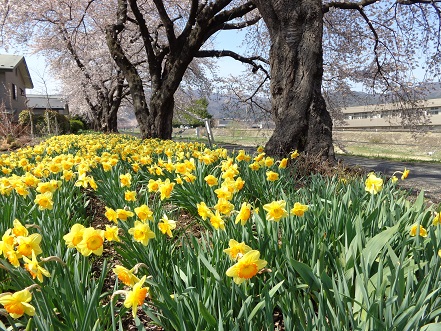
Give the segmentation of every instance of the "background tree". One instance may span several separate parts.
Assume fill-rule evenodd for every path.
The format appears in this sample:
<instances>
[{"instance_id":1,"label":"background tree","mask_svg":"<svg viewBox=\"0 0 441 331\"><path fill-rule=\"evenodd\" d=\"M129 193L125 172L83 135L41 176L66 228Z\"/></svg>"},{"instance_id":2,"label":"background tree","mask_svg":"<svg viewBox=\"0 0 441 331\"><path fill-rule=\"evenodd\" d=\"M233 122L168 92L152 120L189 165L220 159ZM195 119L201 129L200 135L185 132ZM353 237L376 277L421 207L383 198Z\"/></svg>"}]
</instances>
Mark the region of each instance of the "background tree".
<instances>
[{"instance_id":1,"label":"background tree","mask_svg":"<svg viewBox=\"0 0 441 331\"><path fill-rule=\"evenodd\" d=\"M184 108L177 108L175 114L173 122L173 126L177 126L186 125L193 127L204 126L204 119L211 119L212 115L208 111L208 107L209 103L206 98L201 98L192 101Z\"/></svg>"},{"instance_id":2,"label":"background tree","mask_svg":"<svg viewBox=\"0 0 441 331\"><path fill-rule=\"evenodd\" d=\"M127 86L124 86L124 78L113 62L106 48L105 36L103 27L110 22L105 19L114 7L95 1L56 1L43 0L38 2L30 1L12 2L3 0L3 8L1 9L3 46L20 45L24 48L28 46L35 52L44 54L49 63L51 72L62 82L61 90L75 106L71 110L81 113L86 113L92 122L95 129L106 132L117 132L117 112L122 101L127 92Z\"/></svg>"},{"instance_id":3,"label":"background tree","mask_svg":"<svg viewBox=\"0 0 441 331\"><path fill-rule=\"evenodd\" d=\"M330 76L335 75L340 84L357 82L366 85L370 80L370 88L383 93L392 92L391 96L399 96L401 100L408 100L409 87L407 79L423 56L432 73L439 67L440 51L440 10L436 1L398 0L394 2L373 0L363 0L359 2L348 2L312 0L301 0L297 1L281 0L275 1L254 0L267 26L271 43L270 53L272 112L276 125L273 135L265 147L266 152L273 155L284 155L293 149L332 159L334 155L332 144L332 122L322 94L323 71L324 67L323 47L325 43L327 52L326 67L333 67ZM327 22L326 32L324 40L324 22Z\"/></svg>"},{"instance_id":4,"label":"background tree","mask_svg":"<svg viewBox=\"0 0 441 331\"><path fill-rule=\"evenodd\" d=\"M138 121L142 137L156 137L170 140L172 132L172 121L175 103L174 96L191 62L197 57L224 56L240 57L237 53L214 50L200 50L212 35L222 30L243 28L258 21L260 17L254 14L255 5L250 1L219 0L210 2L194 0L188 2L156 0L152 1L118 0L118 10L116 23L108 26L106 30L108 47L113 58L124 74L130 88L135 114ZM149 103L147 100L143 80L137 69L123 45L124 33L129 29L131 22L135 22L142 40L147 61L150 80L148 88L149 92Z\"/></svg>"}]
</instances>

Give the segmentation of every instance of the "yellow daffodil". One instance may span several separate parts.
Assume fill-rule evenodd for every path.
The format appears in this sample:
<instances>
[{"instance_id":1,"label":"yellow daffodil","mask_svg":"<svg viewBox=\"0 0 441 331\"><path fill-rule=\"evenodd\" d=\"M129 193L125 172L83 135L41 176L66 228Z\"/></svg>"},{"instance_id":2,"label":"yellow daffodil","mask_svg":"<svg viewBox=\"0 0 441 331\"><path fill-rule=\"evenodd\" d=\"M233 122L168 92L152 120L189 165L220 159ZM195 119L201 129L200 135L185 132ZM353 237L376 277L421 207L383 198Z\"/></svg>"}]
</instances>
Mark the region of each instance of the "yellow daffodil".
<instances>
[{"instance_id":1,"label":"yellow daffodil","mask_svg":"<svg viewBox=\"0 0 441 331\"><path fill-rule=\"evenodd\" d=\"M280 161L278 168L281 169L285 169L287 166L288 162L288 158L284 158L281 160Z\"/></svg>"},{"instance_id":2,"label":"yellow daffodil","mask_svg":"<svg viewBox=\"0 0 441 331\"><path fill-rule=\"evenodd\" d=\"M290 153L290 158L293 159L297 158L300 154L299 154L297 150L295 150Z\"/></svg>"},{"instance_id":3,"label":"yellow daffodil","mask_svg":"<svg viewBox=\"0 0 441 331\"><path fill-rule=\"evenodd\" d=\"M130 270L122 266L116 265L112 270L121 282L122 282L126 285L132 287L138 282L139 282L139 278L133 273L134 269Z\"/></svg>"},{"instance_id":4,"label":"yellow daffodil","mask_svg":"<svg viewBox=\"0 0 441 331\"><path fill-rule=\"evenodd\" d=\"M32 251L34 251L36 255L38 255L42 253L42 251L40 247L40 243L43 237L39 234L35 233L28 236L23 236L17 237L17 253L21 255L22 256L26 256L30 257L32 255Z\"/></svg>"},{"instance_id":5,"label":"yellow daffodil","mask_svg":"<svg viewBox=\"0 0 441 331\"><path fill-rule=\"evenodd\" d=\"M202 219L205 220L213 215L212 211L210 209L205 203L206 202L202 202L198 204L197 203L197 207L198 215L201 216Z\"/></svg>"},{"instance_id":6,"label":"yellow daffodil","mask_svg":"<svg viewBox=\"0 0 441 331\"><path fill-rule=\"evenodd\" d=\"M134 209L135 212L138 218L143 221L149 220L153 220L153 211L146 205L144 204Z\"/></svg>"},{"instance_id":7,"label":"yellow daffodil","mask_svg":"<svg viewBox=\"0 0 441 331\"><path fill-rule=\"evenodd\" d=\"M115 241L120 242L120 239L118 235L119 228L116 226L112 226L106 225L106 228L104 234L104 238L108 241Z\"/></svg>"},{"instance_id":8,"label":"yellow daffodil","mask_svg":"<svg viewBox=\"0 0 441 331\"><path fill-rule=\"evenodd\" d=\"M225 225L224 221L221 216L219 212L220 211L216 211L214 215L213 213L210 218L210 222L213 227L217 230L225 230Z\"/></svg>"},{"instance_id":9,"label":"yellow daffodil","mask_svg":"<svg viewBox=\"0 0 441 331\"><path fill-rule=\"evenodd\" d=\"M410 230L410 236L416 236L418 234L422 237L427 237L427 230L422 226L417 224L413 224Z\"/></svg>"},{"instance_id":10,"label":"yellow daffodil","mask_svg":"<svg viewBox=\"0 0 441 331\"><path fill-rule=\"evenodd\" d=\"M63 174L61 178L66 181L70 181L73 178L74 174L71 170L65 170L64 169Z\"/></svg>"},{"instance_id":11,"label":"yellow daffodil","mask_svg":"<svg viewBox=\"0 0 441 331\"><path fill-rule=\"evenodd\" d=\"M176 227L176 221L168 219L168 217L164 214L162 218L161 217L161 222L158 223L158 227L160 231L164 234L166 234L170 237L172 237L172 229L173 231Z\"/></svg>"},{"instance_id":12,"label":"yellow daffodil","mask_svg":"<svg viewBox=\"0 0 441 331\"><path fill-rule=\"evenodd\" d=\"M365 190L370 193L372 194L376 194L382 190L383 186L383 181L382 179L375 176L375 174L371 173L368 177L365 182Z\"/></svg>"},{"instance_id":13,"label":"yellow daffodil","mask_svg":"<svg viewBox=\"0 0 441 331\"><path fill-rule=\"evenodd\" d=\"M278 201L274 201L270 203L263 206L263 209L267 212L266 219L269 221L278 221L282 218L288 215L288 213L285 208L286 207L286 203L283 199Z\"/></svg>"},{"instance_id":14,"label":"yellow daffodil","mask_svg":"<svg viewBox=\"0 0 441 331\"><path fill-rule=\"evenodd\" d=\"M149 240L155 238L155 234L150 228L148 224L139 221L135 221L134 227L129 229L128 232L133 236L134 240L141 243L145 246L147 246L149 242Z\"/></svg>"},{"instance_id":15,"label":"yellow daffodil","mask_svg":"<svg viewBox=\"0 0 441 331\"><path fill-rule=\"evenodd\" d=\"M235 159L239 162L243 161L248 162L251 160L251 156L246 154L247 153L243 150L240 150L238 154Z\"/></svg>"},{"instance_id":16,"label":"yellow daffodil","mask_svg":"<svg viewBox=\"0 0 441 331\"><path fill-rule=\"evenodd\" d=\"M106 209L105 216L109 221L111 221L117 224L118 214L114 209L113 209L106 206L105 207L105 211Z\"/></svg>"},{"instance_id":17,"label":"yellow daffodil","mask_svg":"<svg viewBox=\"0 0 441 331\"><path fill-rule=\"evenodd\" d=\"M120 186L123 187L129 187L131 185L131 181L132 177L130 173L125 173L127 174L122 174L119 176L120 180Z\"/></svg>"},{"instance_id":18,"label":"yellow daffodil","mask_svg":"<svg viewBox=\"0 0 441 331\"><path fill-rule=\"evenodd\" d=\"M227 200L225 199L219 199L217 203L214 207L214 209L220 212L221 214L226 215L228 216L234 208L234 205Z\"/></svg>"},{"instance_id":19,"label":"yellow daffodil","mask_svg":"<svg viewBox=\"0 0 441 331\"><path fill-rule=\"evenodd\" d=\"M41 266L38 261L37 261L35 252L32 249L32 259L29 259L25 256L23 256L23 261L25 262L24 266L26 270L30 273L33 279L37 278L39 282L43 282L43 276L47 277L51 276L50 272Z\"/></svg>"},{"instance_id":20,"label":"yellow daffodil","mask_svg":"<svg viewBox=\"0 0 441 331\"><path fill-rule=\"evenodd\" d=\"M240 243L233 239L229 239L229 248L222 250L227 254L228 254L231 260L238 260L243 257L243 255L252 250L251 247L248 246L243 242Z\"/></svg>"},{"instance_id":21,"label":"yellow daffodil","mask_svg":"<svg viewBox=\"0 0 441 331\"><path fill-rule=\"evenodd\" d=\"M304 213L308 210L308 206L306 205L304 205L298 202L296 202L291 210L291 214L293 214L300 217L304 215Z\"/></svg>"},{"instance_id":22,"label":"yellow daffodil","mask_svg":"<svg viewBox=\"0 0 441 331\"><path fill-rule=\"evenodd\" d=\"M137 310L138 306L142 306L146 297L147 297L148 292L148 288L146 287L142 287L146 279L146 276L144 276L135 284L134 285L132 290L127 292L127 294L126 298L124 302L124 306L127 308L132 308L132 315L134 318L137 314Z\"/></svg>"},{"instance_id":23,"label":"yellow daffodil","mask_svg":"<svg viewBox=\"0 0 441 331\"><path fill-rule=\"evenodd\" d=\"M250 164L249 167L251 170L256 171L260 169L260 166L258 162L254 162Z\"/></svg>"},{"instance_id":24,"label":"yellow daffodil","mask_svg":"<svg viewBox=\"0 0 441 331\"><path fill-rule=\"evenodd\" d=\"M124 196L126 201L136 201L136 191L125 191L125 196Z\"/></svg>"},{"instance_id":25,"label":"yellow daffodil","mask_svg":"<svg viewBox=\"0 0 441 331\"><path fill-rule=\"evenodd\" d=\"M28 236L28 231L26 227L22 225L20 221L18 219L14 219L13 224L12 232L16 237L23 236Z\"/></svg>"},{"instance_id":26,"label":"yellow daffodil","mask_svg":"<svg viewBox=\"0 0 441 331\"><path fill-rule=\"evenodd\" d=\"M159 190L159 186L161 182L161 180L160 179L155 181L156 180L150 179L147 186L149 192L157 192Z\"/></svg>"},{"instance_id":27,"label":"yellow daffodil","mask_svg":"<svg viewBox=\"0 0 441 331\"><path fill-rule=\"evenodd\" d=\"M433 225L436 226L441 224L441 213L436 213L434 218L432 222Z\"/></svg>"},{"instance_id":28,"label":"yellow daffodil","mask_svg":"<svg viewBox=\"0 0 441 331\"><path fill-rule=\"evenodd\" d=\"M235 183L236 191L241 191L245 184L245 182L241 177L237 177Z\"/></svg>"},{"instance_id":29,"label":"yellow daffodil","mask_svg":"<svg viewBox=\"0 0 441 331\"><path fill-rule=\"evenodd\" d=\"M0 294L0 304L2 304L11 317L15 319L19 318L25 314L31 316L35 316L35 308L29 303L32 299L32 295L29 290L26 289L13 293L12 294L7 292Z\"/></svg>"},{"instance_id":30,"label":"yellow daffodil","mask_svg":"<svg viewBox=\"0 0 441 331\"><path fill-rule=\"evenodd\" d=\"M172 182L167 178L165 181L159 184L160 199L163 200L166 198L169 198L174 187L175 183Z\"/></svg>"},{"instance_id":31,"label":"yellow daffodil","mask_svg":"<svg viewBox=\"0 0 441 331\"><path fill-rule=\"evenodd\" d=\"M233 196L233 193L232 193L227 185L222 185L221 187L213 191L216 193L218 199L220 199L231 200Z\"/></svg>"},{"instance_id":32,"label":"yellow daffodil","mask_svg":"<svg viewBox=\"0 0 441 331\"><path fill-rule=\"evenodd\" d=\"M122 209L117 209L116 211L118 219L122 220L123 221L127 221L128 218L134 216L134 213L128 210Z\"/></svg>"},{"instance_id":33,"label":"yellow daffodil","mask_svg":"<svg viewBox=\"0 0 441 331\"><path fill-rule=\"evenodd\" d=\"M401 179L402 180L406 179L408 176L410 172L411 171L405 168L402 174Z\"/></svg>"},{"instance_id":34,"label":"yellow daffodil","mask_svg":"<svg viewBox=\"0 0 441 331\"><path fill-rule=\"evenodd\" d=\"M35 204L39 204L38 205L39 210L46 210L44 209L52 210L53 208L53 202L52 198L53 196L51 192L44 192L46 193L36 195L36 197L34 201Z\"/></svg>"},{"instance_id":35,"label":"yellow daffodil","mask_svg":"<svg viewBox=\"0 0 441 331\"><path fill-rule=\"evenodd\" d=\"M250 204L246 202L243 202L239 211L238 215L236 216L235 223L236 224L240 222L241 222L241 225L245 225L246 223L249 219L251 215L251 212L252 208Z\"/></svg>"},{"instance_id":36,"label":"yellow daffodil","mask_svg":"<svg viewBox=\"0 0 441 331\"><path fill-rule=\"evenodd\" d=\"M270 157L266 157L264 160L265 167L271 167L274 163L274 159Z\"/></svg>"},{"instance_id":37,"label":"yellow daffodil","mask_svg":"<svg viewBox=\"0 0 441 331\"><path fill-rule=\"evenodd\" d=\"M83 236L82 240L76 247L79 252L84 256L88 256L92 254L98 255L102 255L103 250L104 236L104 230L95 229L92 227L88 227L83 230Z\"/></svg>"},{"instance_id":38,"label":"yellow daffodil","mask_svg":"<svg viewBox=\"0 0 441 331\"><path fill-rule=\"evenodd\" d=\"M267 171L266 174L267 177L266 177L268 181L277 181L279 178L279 174L275 172L271 171Z\"/></svg>"},{"instance_id":39,"label":"yellow daffodil","mask_svg":"<svg viewBox=\"0 0 441 331\"><path fill-rule=\"evenodd\" d=\"M218 185L218 180L215 176L211 175L207 175L207 176L203 178L210 187Z\"/></svg>"},{"instance_id":40,"label":"yellow daffodil","mask_svg":"<svg viewBox=\"0 0 441 331\"><path fill-rule=\"evenodd\" d=\"M228 277L233 277L233 281L237 284L240 284L245 281L250 279L256 275L258 271L265 267L268 263L264 260L260 259L260 252L256 250L250 250L240 258L236 264L231 267L225 272Z\"/></svg>"}]
</instances>

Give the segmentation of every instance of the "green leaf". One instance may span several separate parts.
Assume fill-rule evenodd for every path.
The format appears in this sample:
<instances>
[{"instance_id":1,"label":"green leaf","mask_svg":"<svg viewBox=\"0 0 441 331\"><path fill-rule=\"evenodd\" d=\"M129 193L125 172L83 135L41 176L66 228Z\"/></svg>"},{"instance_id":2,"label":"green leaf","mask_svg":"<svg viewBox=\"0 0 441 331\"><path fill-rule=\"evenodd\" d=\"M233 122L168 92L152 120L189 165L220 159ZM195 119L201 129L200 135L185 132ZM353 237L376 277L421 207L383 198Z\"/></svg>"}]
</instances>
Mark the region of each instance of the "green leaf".
<instances>
[{"instance_id":1,"label":"green leaf","mask_svg":"<svg viewBox=\"0 0 441 331\"><path fill-rule=\"evenodd\" d=\"M198 305L199 307L199 311L204 319L208 322L210 326L216 327L217 326L217 322L215 318L216 317L213 317L205 306L200 300Z\"/></svg>"},{"instance_id":2,"label":"green leaf","mask_svg":"<svg viewBox=\"0 0 441 331\"><path fill-rule=\"evenodd\" d=\"M320 288L320 282L318 278L313 272L311 268L307 265L301 262L295 260L291 260L291 264L292 266L308 286L314 290L319 290Z\"/></svg>"},{"instance_id":3,"label":"green leaf","mask_svg":"<svg viewBox=\"0 0 441 331\"><path fill-rule=\"evenodd\" d=\"M441 331L441 323L430 323L425 325L420 328L420 331Z\"/></svg>"},{"instance_id":4,"label":"green leaf","mask_svg":"<svg viewBox=\"0 0 441 331\"><path fill-rule=\"evenodd\" d=\"M379 233L368 241L365 247L362 251L362 255L367 261L370 266L375 260L377 256L386 244L388 243L398 230L400 223L397 223L396 225L385 230Z\"/></svg>"},{"instance_id":5,"label":"green leaf","mask_svg":"<svg viewBox=\"0 0 441 331\"><path fill-rule=\"evenodd\" d=\"M272 298L279 288L281 287L285 280L283 280L277 284L268 292L270 297Z\"/></svg>"},{"instance_id":6,"label":"green leaf","mask_svg":"<svg viewBox=\"0 0 441 331\"><path fill-rule=\"evenodd\" d=\"M264 307L265 301L266 300L263 300L259 302L254 308L251 312L248 318L248 323L250 323L252 319L255 315L262 307L263 305Z\"/></svg>"},{"instance_id":7,"label":"green leaf","mask_svg":"<svg viewBox=\"0 0 441 331\"><path fill-rule=\"evenodd\" d=\"M213 275L218 282L219 280L220 282L221 278L217 272L209 262L203 255L200 255L199 258L206 267Z\"/></svg>"}]
</instances>

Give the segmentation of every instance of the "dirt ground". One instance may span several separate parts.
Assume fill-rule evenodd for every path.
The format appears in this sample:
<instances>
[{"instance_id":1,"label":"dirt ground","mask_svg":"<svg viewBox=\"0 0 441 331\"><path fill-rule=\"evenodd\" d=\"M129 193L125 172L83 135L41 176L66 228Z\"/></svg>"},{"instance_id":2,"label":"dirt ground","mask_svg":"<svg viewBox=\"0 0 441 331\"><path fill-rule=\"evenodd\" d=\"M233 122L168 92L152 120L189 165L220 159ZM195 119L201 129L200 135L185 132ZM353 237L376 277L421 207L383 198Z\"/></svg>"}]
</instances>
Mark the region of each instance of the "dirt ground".
<instances>
[{"instance_id":1,"label":"dirt ground","mask_svg":"<svg viewBox=\"0 0 441 331\"><path fill-rule=\"evenodd\" d=\"M379 156L391 158L396 158L404 160L412 159L432 161L437 161L441 160L441 132L430 132L413 134L409 132L359 131L339 131L333 131L333 136L337 152L344 154L350 154L372 156Z\"/></svg>"}]
</instances>

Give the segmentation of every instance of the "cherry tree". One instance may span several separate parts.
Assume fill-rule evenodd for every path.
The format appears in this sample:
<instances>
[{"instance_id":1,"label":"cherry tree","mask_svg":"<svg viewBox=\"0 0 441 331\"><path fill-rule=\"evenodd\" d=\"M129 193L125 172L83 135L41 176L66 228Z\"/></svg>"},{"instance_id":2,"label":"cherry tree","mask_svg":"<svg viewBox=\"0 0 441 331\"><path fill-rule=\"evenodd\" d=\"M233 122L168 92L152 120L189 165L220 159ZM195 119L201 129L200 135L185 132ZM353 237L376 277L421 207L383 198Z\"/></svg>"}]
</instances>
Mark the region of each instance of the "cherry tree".
<instances>
[{"instance_id":1,"label":"cherry tree","mask_svg":"<svg viewBox=\"0 0 441 331\"><path fill-rule=\"evenodd\" d=\"M163 0L144 1L128 0L118 0L118 6L114 24L108 25L106 31L108 47L113 58L123 73L129 85L135 113L143 137L156 137L164 139L170 139L172 134L172 121L175 105L175 93L178 89L186 71L194 59L199 57L230 56L243 61L248 61L257 67L256 59L247 59L234 52L221 50L208 49L210 37L222 30L241 29L253 24L260 19L255 10L255 4L251 1L237 1L227 0L207 1L193 0L189 1ZM131 52L126 49L123 42L127 39L128 32L132 32L134 24L138 34L142 40L150 81L146 82L138 70L131 56ZM147 82L149 87L144 89ZM203 49L204 44L207 48Z\"/></svg>"},{"instance_id":2,"label":"cherry tree","mask_svg":"<svg viewBox=\"0 0 441 331\"><path fill-rule=\"evenodd\" d=\"M382 92L393 92L393 95L406 99L406 94L412 93L409 83L419 62L424 61L428 66L428 74L440 73L440 23L441 11L437 1L413 0L384 1L378 0L344 1L302 0L297 1L281 0L253 0L268 28L271 43L270 52L272 112L276 125L274 132L265 148L266 152L273 155L285 155L294 149L333 160L334 154L332 144L332 122L322 94L324 69L327 69L326 77L329 84L333 80L340 84L360 83ZM410 111L402 114L410 116Z\"/></svg>"},{"instance_id":3,"label":"cherry tree","mask_svg":"<svg viewBox=\"0 0 441 331\"><path fill-rule=\"evenodd\" d=\"M114 7L95 1L46 1L24 1L16 2L4 1L2 12L2 37L3 45L7 47L11 44L21 44L22 48L29 47L32 51L44 54L49 63L50 70L62 83L62 90L75 105L71 110L85 112L91 120L94 128L106 132L117 132L117 112L123 99L127 94L127 85L124 85L124 77L118 67L114 64L106 47L105 38L103 27L110 22L105 20Z\"/></svg>"}]
</instances>

